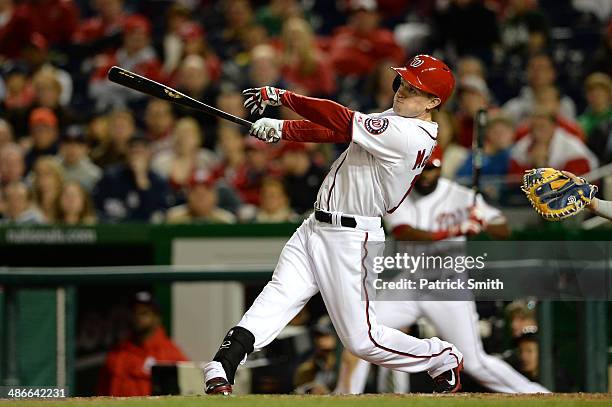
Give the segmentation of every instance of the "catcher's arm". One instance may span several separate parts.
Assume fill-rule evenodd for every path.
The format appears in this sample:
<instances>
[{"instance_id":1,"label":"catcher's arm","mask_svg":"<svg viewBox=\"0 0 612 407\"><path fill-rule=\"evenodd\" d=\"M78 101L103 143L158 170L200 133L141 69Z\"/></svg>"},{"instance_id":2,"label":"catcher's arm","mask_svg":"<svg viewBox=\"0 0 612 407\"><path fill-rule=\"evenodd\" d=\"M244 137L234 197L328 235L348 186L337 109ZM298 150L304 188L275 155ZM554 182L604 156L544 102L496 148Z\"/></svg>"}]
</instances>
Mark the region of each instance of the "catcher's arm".
<instances>
[{"instance_id":1,"label":"catcher's arm","mask_svg":"<svg viewBox=\"0 0 612 407\"><path fill-rule=\"evenodd\" d=\"M599 216L607 219L612 221L612 201L608 201L597 198L593 198L590 204L585 207L595 214ZM568 176L570 178L579 185L584 183L583 180L572 173L567 171L562 171L564 175Z\"/></svg>"}]
</instances>

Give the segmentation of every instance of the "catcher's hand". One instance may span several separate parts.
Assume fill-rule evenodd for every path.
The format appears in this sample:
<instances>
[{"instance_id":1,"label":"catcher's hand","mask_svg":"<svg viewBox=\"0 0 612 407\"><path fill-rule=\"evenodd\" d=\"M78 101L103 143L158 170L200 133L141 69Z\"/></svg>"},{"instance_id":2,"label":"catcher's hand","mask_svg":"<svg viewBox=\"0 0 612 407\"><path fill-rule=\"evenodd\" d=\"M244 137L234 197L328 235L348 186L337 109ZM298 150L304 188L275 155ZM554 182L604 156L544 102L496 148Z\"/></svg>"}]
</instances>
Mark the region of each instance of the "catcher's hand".
<instances>
[{"instance_id":1,"label":"catcher's hand","mask_svg":"<svg viewBox=\"0 0 612 407\"><path fill-rule=\"evenodd\" d=\"M244 105L250 112L252 115L256 110L260 116L268 105L275 106L282 106L281 97L285 90L280 89L268 86L257 88L250 88L243 91L242 93L246 98Z\"/></svg>"},{"instance_id":2,"label":"catcher's hand","mask_svg":"<svg viewBox=\"0 0 612 407\"><path fill-rule=\"evenodd\" d=\"M597 187L587 183L584 179L573 176L552 168L539 168L526 171L523 180L523 184L521 188L536 211L545 219L551 221L557 221L575 215L591 203L597 191Z\"/></svg>"}]
</instances>

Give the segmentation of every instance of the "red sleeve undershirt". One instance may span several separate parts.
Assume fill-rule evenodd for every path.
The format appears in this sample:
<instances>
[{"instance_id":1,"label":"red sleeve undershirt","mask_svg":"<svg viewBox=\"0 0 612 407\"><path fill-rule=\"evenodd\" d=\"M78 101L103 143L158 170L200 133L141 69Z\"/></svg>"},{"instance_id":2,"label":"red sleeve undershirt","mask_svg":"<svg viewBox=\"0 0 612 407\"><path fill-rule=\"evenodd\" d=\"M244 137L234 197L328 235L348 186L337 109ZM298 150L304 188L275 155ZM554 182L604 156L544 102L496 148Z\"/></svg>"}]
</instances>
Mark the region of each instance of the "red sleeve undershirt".
<instances>
[{"instance_id":1,"label":"red sleeve undershirt","mask_svg":"<svg viewBox=\"0 0 612 407\"><path fill-rule=\"evenodd\" d=\"M353 111L335 102L327 100L314 98L298 95L287 90L283 95L281 100L284 106L292 110L303 117L308 120L288 120L284 122L283 129L283 139L291 141L295 141L325 143L332 143L349 142L352 138L352 120L354 115Z\"/></svg>"}]
</instances>

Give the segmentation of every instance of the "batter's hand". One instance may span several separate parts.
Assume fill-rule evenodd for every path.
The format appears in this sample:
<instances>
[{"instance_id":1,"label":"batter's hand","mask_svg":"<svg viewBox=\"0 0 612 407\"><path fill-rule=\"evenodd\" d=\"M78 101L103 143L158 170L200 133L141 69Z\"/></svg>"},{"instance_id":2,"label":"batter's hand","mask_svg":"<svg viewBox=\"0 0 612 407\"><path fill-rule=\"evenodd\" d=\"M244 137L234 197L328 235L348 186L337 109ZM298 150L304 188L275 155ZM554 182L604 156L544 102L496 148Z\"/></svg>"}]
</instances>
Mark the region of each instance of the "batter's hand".
<instances>
[{"instance_id":1,"label":"batter's hand","mask_svg":"<svg viewBox=\"0 0 612 407\"><path fill-rule=\"evenodd\" d=\"M250 135L268 143L276 143L282 139L283 120L279 120L266 118L261 118L254 123L249 131Z\"/></svg>"},{"instance_id":2,"label":"batter's hand","mask_svg":"<svg viewBox=\"0 0 612 407\"><path fill-rule=\"evenodd\" d=\"M281 97L285 90L267 86L264 87L256 88L250 88L243 91L242 93L246 98L244 105L250 112L252 115L256 110L261 115L267 106L282 106Z\"/></svg>"}]
</instances>

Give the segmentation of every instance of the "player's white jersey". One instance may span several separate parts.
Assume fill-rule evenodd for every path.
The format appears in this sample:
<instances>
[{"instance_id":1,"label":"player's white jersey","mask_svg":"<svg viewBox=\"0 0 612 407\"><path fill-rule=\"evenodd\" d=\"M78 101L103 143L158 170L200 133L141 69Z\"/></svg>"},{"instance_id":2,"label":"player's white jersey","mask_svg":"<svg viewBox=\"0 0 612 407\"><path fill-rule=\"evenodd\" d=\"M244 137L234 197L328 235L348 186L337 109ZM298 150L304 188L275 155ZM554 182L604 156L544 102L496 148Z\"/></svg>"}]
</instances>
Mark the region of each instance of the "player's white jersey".
<instances>
[{"instance_id":1,"label":"player's white jersey","mask_svg":"<svg viewBox=\"0 0 612 407\"><path fill-rule=\"evenodd\" d=\"M387 229L391 230L400 225L408 225L414 228L430 232L435 232L446 230L451 226L459 224L469 219L469 210L473 203L474 191L444 178L440 178L436 189L430 194L423 196L413 191L395 212L388 215L384 218ZM486 223L494 223L504 218L502 212L487 204L480 195L477 199L477 205L482 212ZM453 238L458 241L465 240L465 236Z\"/></svg>"},{"instance_id":2,"label":"player's white jersey","mask_svg":"<svg viewBox=\"0 0 612 407\"><path fill-rule=\"evenodd\" d=\"M436 143L437 131L437 123L402 117L390 109L384 112L367 115L355 111L352 126L352 143L333 164L318 193L316 208L333 212L375 217L394 212L407 197L416 177L420 174Z\"/></svg>"}]
</instances>

